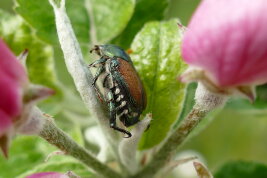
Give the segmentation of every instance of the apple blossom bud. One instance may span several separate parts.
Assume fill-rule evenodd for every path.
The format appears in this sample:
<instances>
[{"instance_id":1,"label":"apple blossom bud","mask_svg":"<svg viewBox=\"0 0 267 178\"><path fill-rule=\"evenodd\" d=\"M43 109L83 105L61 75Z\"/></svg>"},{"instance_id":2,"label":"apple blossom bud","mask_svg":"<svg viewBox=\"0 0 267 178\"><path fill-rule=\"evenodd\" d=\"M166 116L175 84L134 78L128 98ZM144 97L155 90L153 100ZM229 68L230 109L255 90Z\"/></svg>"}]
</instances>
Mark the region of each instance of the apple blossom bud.
<instances>
[{"instance_id":1,"label":"apple blossom bud","mask_svg":"<svg viewBox=\"0 0 267 178\"><path fill-rule=\"evenodd\" d=\"M22 109L23 90L28 81L25 70L16 58L1 39L0 40L0 97L0 147L6 157L7 155L7 149L10 137L10 133L13 131L12 127L13 123L17 120L21 113Z\"/></svg>"},{"instance_id":2,"label":"apple blossom bud","mask_svg":"<svg viewBox=\"0 0 267 178\"><path fill-rule=\"evenodd\" d=\"M229 0L203 0L193 16L186 32L182 44L182 55L186 63L195 69L186 72L181 78L188 81L201 81L207 88L220 93L231 94L237 91L245 95L253 100L255 97L253 88L255 85L262 84L267 82L267 18L266 14L267 10L267 0Z\"/></svg>"},{"instance_id":3,"label":"apple blossom bud","mask_svg":"<svg viewBox=\"0 0 267 178\"><path fill-rule=\"evenodd\" d=\"M49 96L55 93L54 91L48 88L38 85L34 85L29 83L25 68L23 66L17 59L10 50L0 38L0 105L0 148L3 152L6 157L7 157L8 148L10 140L13 135L17 133L28 134L37 134L39 133L43 123L40 117L37 116L41 115L39 110L34 107L36 102ZM20 58L25 58L27 52L24 52Z\"/></svg>"},{"instance_id":4,"label":"apple blossom bud","mask_svg":"<svg viewBox=\"0 0 267 178\"><path fill-rule=\"evenodd\" d=\"M12 123L12 121L16 120L19 116L21 112L22 108L22 101L23 89L27 81L27 77L25 72L23 68L19 62L16 58L1 39L0 40L0 92L0 124L0 137L8 130Z\"/></svg>"}]
</instances>

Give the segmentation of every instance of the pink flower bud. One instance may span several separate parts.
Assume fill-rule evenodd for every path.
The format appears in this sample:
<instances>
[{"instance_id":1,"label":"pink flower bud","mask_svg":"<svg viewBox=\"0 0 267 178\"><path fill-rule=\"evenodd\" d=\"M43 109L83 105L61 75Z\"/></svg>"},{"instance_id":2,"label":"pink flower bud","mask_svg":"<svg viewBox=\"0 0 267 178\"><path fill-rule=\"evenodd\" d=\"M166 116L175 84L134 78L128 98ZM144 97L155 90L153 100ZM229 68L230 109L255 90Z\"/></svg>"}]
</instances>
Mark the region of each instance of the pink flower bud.
<instances>
[{"instance_id":1,"label":"pink flower bud","mask_svg":"<svg viewBox=\"0 0 267 178\"><path fill-rule=\"evenodd\" d=\"M1 39L0 40L0 105L0 148L3 152L6 157L7 157L9 142L11 138L15 133L32 134L36 134L40 132L43 123L38 116L42 114L38 109L34 108L36 102L49 96L55 93L54 91L48 88L38 85L33 85L29 83L27 75L25 70L23 66ZM24 52L22 58L26 57Z\"/></svg>"},{"instance_id":2,"label":"pink flower bud","mask_svg":"<svg viewBox=\"0 0 267 178\"><path fill-rule=\"evenodd\" d=\"M206 77L216 86L223 89L227 88L252 85L266 83L267 81L267 18L266 14L267 10L267 0L203 0L192 18L184 37L182 44L182 55L186 63L203 71L204 71ZM198 80L196 75L192 77ZM190 77L184 77L190 80ZM243 89L247 91L247 88Z\"/></svg>"},{"instance_id":3,"label":"pink flower bud","mask_svg":"<svg viewBox=\"0 0 267 178\"><path fill-rule=\"evenodd\" d=\"M22 103L23 87L27 82L27 78L25 70L16 58L0 38L0 95L0 137L6 132L11 125L11 123L19 117L22 109Z\"/></svg>"},{"instance_id":4,"label":"pink flower bud","mask_svg":"<svg viewBox=\"0 0 267 178\"><path fill-rule=\"evenodd\" d=\"M27 176L26 178L69 178L69 177L68 175L56 172L41 172L43 173L38 173Z\"/></svg>"}]
</instances>

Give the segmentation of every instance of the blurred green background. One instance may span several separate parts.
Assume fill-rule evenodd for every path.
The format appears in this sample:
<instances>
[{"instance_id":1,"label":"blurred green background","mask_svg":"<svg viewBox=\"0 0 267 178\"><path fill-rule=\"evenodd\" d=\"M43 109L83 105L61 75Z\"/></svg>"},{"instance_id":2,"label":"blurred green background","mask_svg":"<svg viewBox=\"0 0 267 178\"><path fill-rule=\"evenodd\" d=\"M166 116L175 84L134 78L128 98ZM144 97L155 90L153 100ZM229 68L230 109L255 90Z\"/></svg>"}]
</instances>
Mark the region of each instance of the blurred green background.
<instances>
[{"instance_id":1,"label":"blurred green background","mask_svg":"<svg viewBox=\"0 0 267 178\"><path fill-rule=\"evenodd\" d=\"M267 102L267 87L265 86L258 87L258 97L254 105L243 99L233 99L228 102L226 107L217 115L212 115L214 118L211 123L196 136L189 140L186 144L182 146L181 151L192 150L200 154L203 158L209 168L214 172L227 161L237 160L254 161L267 164L267 108L266 110ZM165 15L165 19L169 19L173 17L178 17L184 25L187 25L192 14L199 2L199 0L170 0L170 3ZM13 0L0 0L0 8L14 13L12 9L13 5ZM32 156L33 161L42 161ZM4 158L0 157L0 162L2 162ZM4 168L0 164L0 169ZM22 142L26 145L28 142ZM18 148L12 148L13 150ZM38 150L36 154L38 155Z\"/></svg>"}]
</instances>

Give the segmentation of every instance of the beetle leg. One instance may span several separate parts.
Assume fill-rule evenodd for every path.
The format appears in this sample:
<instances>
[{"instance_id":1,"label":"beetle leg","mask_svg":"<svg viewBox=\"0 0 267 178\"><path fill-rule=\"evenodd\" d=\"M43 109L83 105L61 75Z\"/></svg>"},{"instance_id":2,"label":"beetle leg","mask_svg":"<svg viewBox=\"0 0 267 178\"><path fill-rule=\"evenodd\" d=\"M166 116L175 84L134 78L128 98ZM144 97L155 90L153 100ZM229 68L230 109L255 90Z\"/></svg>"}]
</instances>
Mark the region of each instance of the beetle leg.
<instances>
[{"instance_id":1,"label":"beetle leg","mask_svg":"<svg viewBox=\"0 0 267 178\"><path fill-rule=\"evenodd\" d=\"M98 69L93 79L92 85L94 88L98 96L98 97L101 101L102 103L103 101L103 100L100 94L100 92L96 86L96 82L100 75L105 71L105 67L103 65L99 68Z\"/></svg>"},{"instance_id":2,"label":"beetle leg","mask_svg":"<svg viewBox=\"0 0 267 178\"><path fill-rule=\"evenodd\" d=\"M102 57L98 60L97 60L90 64L89 65L88 67L90 68L91 67L98 67L103 66L103 65L106 61L107 59L103 57Z\"/></svg>"},{"instance_id":3,"label":"beetle leg","mask_svg":"<svg viewBox=\"0 0 267 178\"><path fill-rule=\"evenodd\" d=\"M116 126L116 118L116 114L112 114L115 115L115 116L111 116L110 121L110 127L114 129L115 130L116 130L125 134L127 134L127 136L123 138L130 138L132 135L130 132ZM115 113L114 111L113 113Z\"/></svg>"},{"instance_id":4,"label":"beetle leg","mask_svg":"<svg viewBox=\"0 0 267 178\"><path fill-rule=\"evenodd\" d=\"M125 134L127 134L127 137L124 138L128 138L132 136L131 133L123 129L116 126L116 109L114 100L112 92L109 92L107 95L108 100L108 104L110 113L110 127L114 129L115 130L116 130Z\"/></svg>"},{"instance_id":5,"label":"beetle leg","mask_svg":"<svg viewBox=\"0 0 267 178\"><path fill-rule=\"evenodd\" d=\"M125 106L126 106L127 102L126 101L122 101L120 105L116 108L116 111L119 110Z\"/></svg>"},{"instance_id":6,"label":"beetle leg","mask_svg":"<svg viewBox=\"0 0 267 178\"><path fill-rule=\"evenodd\" d=\"M104 58L102 58L89 65L89 67L95 67L99 65L101 66L97 69L95 76L94 75L92 86L93 86L95 90L97 95L101 102L103 102L103 98L101 97L100 92L96 86L96 82L98 78L105 70L105 68L103 64Z\"/></svg>"},{"instance_id":7,"label":"beetle leg","mask_svg":"<svg viewBox=\"0 0 267 178\"><path fill-rule=\"evenodd\" d=\"M102 66L99 68L98 69L93 79L93 81L92 85L95 87L96 82L99 76L105 71L105 67L103 66Z\"/></svg>"},{"instance_id":8,"label":"beetle leg","mask_svg":"<svg viewBox=\"0 0 267 178\"><path fill-rule=\"evenodd\" d=\"M119 118L123 116L123 115L127 115L129 111L127 110L129 109L124 109L118 116ZM124 125L125 125L125 124L124 123Z\"/></svg>"}]
</instances>

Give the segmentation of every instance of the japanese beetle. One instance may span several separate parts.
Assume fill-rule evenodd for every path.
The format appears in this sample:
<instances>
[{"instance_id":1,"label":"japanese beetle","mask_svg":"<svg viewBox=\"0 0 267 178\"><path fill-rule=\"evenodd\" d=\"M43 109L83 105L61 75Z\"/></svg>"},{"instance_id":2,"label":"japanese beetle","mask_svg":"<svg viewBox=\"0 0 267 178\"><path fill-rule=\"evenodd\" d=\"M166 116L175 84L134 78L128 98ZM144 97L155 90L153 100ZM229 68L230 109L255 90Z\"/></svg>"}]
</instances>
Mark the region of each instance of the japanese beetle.
<instances>
[{"instance_id":1,"label":"japanese beetle","mask_svg":"<svg viewBox=\"0 0 267 178\"><path fill-rule=\"evenodd\" d=\"M139 120L140 115L146 106L146 96L144 88L140 79L134 67L130 57L124 50L117 46L109 44L104 45L96 45L90 52L91 54L94 50L100 57L100 58L88 66L97 68L92 84L96 91L100 99L104 96L104 100L108 107L110 114L110 127L125 134L129 137L131 137L131 133L122 128L118 127L116 124L116 117L122 122L124 126L128 127L136 124ZM96 81L101 78L102 92L96 86Z\"/></svg>"}]
</instances>

